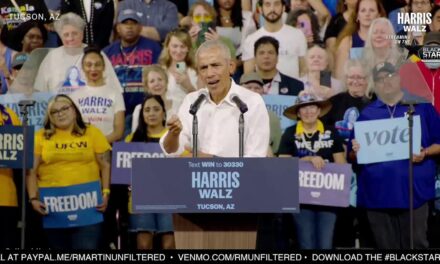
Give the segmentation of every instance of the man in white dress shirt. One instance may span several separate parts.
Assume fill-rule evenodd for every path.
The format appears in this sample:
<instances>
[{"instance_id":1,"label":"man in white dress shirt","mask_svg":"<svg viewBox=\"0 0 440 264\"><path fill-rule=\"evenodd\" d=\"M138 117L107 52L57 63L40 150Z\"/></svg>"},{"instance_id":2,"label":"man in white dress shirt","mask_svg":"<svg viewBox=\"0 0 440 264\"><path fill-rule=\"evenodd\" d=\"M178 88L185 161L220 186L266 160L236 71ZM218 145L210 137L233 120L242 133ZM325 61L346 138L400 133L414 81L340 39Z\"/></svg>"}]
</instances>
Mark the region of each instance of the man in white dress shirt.
<instances>
[{"instance_id":1,"label":"man in white dress shirt","mask_svg":"<svg viewBox=\"0 0 440 264\"><path fill-rule=\"evenodd\" d=\"M168 122L169 131L159 140L162 148L167 156L180 156L185 149L191 151L192 141L192 123L193 117L189 112L190 107L202 93L209 95L201 104L197 113L198 121L198 157L204 157L218 156L223 157L239 157L239 136L238 131L240 111L237 106L231 99L234 94L247 104L248 110L244 115L245 124L244 135L244 157L266 157L269 140L269 120L267 110L261 96L234 83L230 76L234 69L234 65L228 48L221 41L207 41L199 47L196 54L197 66L199 77L206 84L206 88L188 94L184 99L177 116L171 117Z\"/></svg>"}]
</instances>

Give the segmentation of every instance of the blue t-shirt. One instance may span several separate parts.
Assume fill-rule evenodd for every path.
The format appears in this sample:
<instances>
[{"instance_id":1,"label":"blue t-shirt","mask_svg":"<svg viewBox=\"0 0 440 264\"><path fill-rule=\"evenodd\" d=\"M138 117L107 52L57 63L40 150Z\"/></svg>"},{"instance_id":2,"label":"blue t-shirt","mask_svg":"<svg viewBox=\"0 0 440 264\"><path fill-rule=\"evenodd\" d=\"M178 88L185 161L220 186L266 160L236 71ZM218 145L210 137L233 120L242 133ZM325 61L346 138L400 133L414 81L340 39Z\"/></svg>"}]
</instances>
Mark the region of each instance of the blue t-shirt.
<instances>
[{"instance_id":1,"label":"blue t-shirt","mask_svg":"<svg viewBox=\"0 0 440 264\"><path fill-rule=\"evenodd\" d=\"M409 186L408 182L409 176L408 170L409 160L398 160L396 161L380 162L376 163L360 165L360 173L358 176L358 206L368 208L409 208ZM429 157L418 163L414 163L413 169L414 181L414 207L418 208L429 200L434 199L436 166L433 158ZM424 103L415 105L415 116L420 116L422 138L421 147L426 148L433 144L440 144L440 118L434 108L431 104ZM386 105L379 99L364 108L357 121L375 120L380 119L390 119L390 113ZM396 107L394 114L394 118L404 117L409 107L399 103Z\"/></svg>"},{"instance_id":2,"label":"blue t-shirt","mask_svg":"<svg viewBox=\"0 0 440 264\"><path fill-rule=\"evenodd\" d=\"M103 49L103 52L107 55L113 66L120 82L124 90L123 94L126 108L126 115L131 115L136 105L142 103L144 91L142 76L142 70L143 66L149 65L157 63L161 51L161 47L157 42L141 36L139 40L135 45L123 49L119 40Z\"/></svg>"}]
</instances>

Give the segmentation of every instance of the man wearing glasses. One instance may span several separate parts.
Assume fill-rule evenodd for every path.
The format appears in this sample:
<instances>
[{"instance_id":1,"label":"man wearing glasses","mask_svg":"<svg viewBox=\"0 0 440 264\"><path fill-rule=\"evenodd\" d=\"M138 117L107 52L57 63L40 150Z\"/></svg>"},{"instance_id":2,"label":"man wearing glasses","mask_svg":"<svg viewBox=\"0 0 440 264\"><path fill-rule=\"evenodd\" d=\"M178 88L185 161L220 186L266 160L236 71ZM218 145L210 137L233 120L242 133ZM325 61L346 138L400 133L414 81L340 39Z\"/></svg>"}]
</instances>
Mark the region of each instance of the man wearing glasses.
<instances>
[{"instance_id":1,"label":"man wearing glasses","mask_svg":"<svg viewBox=\"0 0 440 264\"><path fill-rule=\"evenodd\" d=\"M410 220L409 215L408 160L394 160L360 165L360 172L358 176L358 206L366 210L368 219L377 247L384 249L404 249L410 247ZM440 118L438 114L430 103L418 103L414 105L415 111L414 115L420 117L421 131L421 149L420 154L414 154L412 158L414 165L414 219L414 248L428 248L427 234L428 202L434 198L435 192L435 178L436 170L434 158L440 151ZM394 65L387 62L377 65L373 70L373 76L376 94L378 99L363 109L357 121L400 118L405 116L408 110L408 104L401 103L416 98L403 91L398 71ZM361 147L356 140L352 140L352 150L357 153Z\"/></svg>"}]
</instances>

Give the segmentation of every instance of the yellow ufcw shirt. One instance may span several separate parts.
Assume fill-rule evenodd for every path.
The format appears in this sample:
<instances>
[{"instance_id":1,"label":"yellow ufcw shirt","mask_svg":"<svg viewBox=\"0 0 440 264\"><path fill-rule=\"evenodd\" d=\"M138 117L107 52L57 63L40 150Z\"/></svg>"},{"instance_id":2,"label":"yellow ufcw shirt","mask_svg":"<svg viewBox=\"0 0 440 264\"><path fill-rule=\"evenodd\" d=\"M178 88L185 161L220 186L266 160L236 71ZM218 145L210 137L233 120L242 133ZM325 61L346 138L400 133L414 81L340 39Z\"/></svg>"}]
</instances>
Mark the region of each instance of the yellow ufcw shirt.
<instances>
[{"instance_id":1,"label":"yellow ufcw shirt","mask_svg":"<svg viewBox=\"0 0 440 264\"><path fill-rule=\"evenodd\" d=\"M12 169L4 168L0 168L0 206L11 206L15 207L18 205L17 198L16 187L13 180L13 173ZM12 118L12 125L17 126L21 125L20 119L18 117L10 108L5 108L6 112L9 116L2 115L0 111L0 126L2 126L6 123L7 119Z\"/></svg>"},{"instance_id":2,"label":"yellow ufcw shirt","mask_svg":"<svg viewBox=\"0 0 440 264\"><path fill-rule=\"evenodd\" d=\"M99 165L94 154L101 154L111 149L111 147L100 130L90 124L83 136L76 136L61 130L57 130L55 134L48 139L44 138L44 129L38 131L35 136L35 146L34 151L36 155L41 155L42 161L37 171L38 177L38 187L61 187L86 183L98 180L100 179Z\"/></svg>"}]
</instances>

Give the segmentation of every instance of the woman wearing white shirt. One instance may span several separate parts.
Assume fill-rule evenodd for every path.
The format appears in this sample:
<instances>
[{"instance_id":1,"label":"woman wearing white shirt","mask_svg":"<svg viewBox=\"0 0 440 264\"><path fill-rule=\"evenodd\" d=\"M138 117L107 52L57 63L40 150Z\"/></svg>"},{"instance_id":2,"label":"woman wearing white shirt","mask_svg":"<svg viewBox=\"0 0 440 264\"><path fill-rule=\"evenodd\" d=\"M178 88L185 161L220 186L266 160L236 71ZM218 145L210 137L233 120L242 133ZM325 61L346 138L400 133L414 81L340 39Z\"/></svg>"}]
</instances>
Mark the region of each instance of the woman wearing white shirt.
<instances>
[{"instance_id":1,"label":"woman wearing white shirt","mask_svg":"<svg viewBox=\"0 0 440 264\"><path fill-rule=\"evenodd\" d=\"M82 61L82 67L86 77L87 83L85 87L74 92L70 95L73 100L79 109L85 122L90 123L99 128L106 137L109 143L117 141L123 138L125 118L125 107L122 95L117 89L114 89L114 83L106 83L103 76L105 68L104 63L104 58L98 49L91 47L85 49Z\"/></svg>"},{"instance_id":2,"label":"woman wearing white shirt","mask_svg":"<svg viewBox=\"0 0 440 264\"><path fill-rule=\"evenodd\" d=\"M81 17L73 13L66 13L57 20L55 21L54 26L63 44L62 46L51 50L46 56L41 63L35 80L34 87L36 91L69 94L72 90L70 86L64 86L69 69L73 66L80 70L83 53L83 49L86 45L83 43L85 22ZM122 88L110 62L106 56L103 57L105 64L105 71L104 78L107 83L112 83L115 90L122 92ZM82 71L80 80L84 81L84 74Z\"/></svg>"},{"instance_id":3,"label":"woman wearing white shirt","mask_svg":"<svg viewBox=\"0 0 440 264\"><path fill-rule=\"evenodd\" d=\"M191 37L185 30L178 29L168 33L158 62L167 70L168 76L168 81L167 98L171 100L178 108L182 102L184 97L189 93L196 90L197 84L197 75L194 66L192 47Z\"/></svg>"},{"instance_id":4,"label":"woman wearing white shirt","mask_svg":"<svg viewBox=\"0 0 440 264\"><path fill-rule=\"evenodd\" d=\"M236 55L238 58L241 54L241 45L244 41L247 36L256 31L256 26L252 16L251 12L242 10L241 4L241 0L214 0L214 7L218 14L217 19L217 25L216 30L219 35L229 39L232 41L236 49Z\"/></svg>"}]
</instances>

